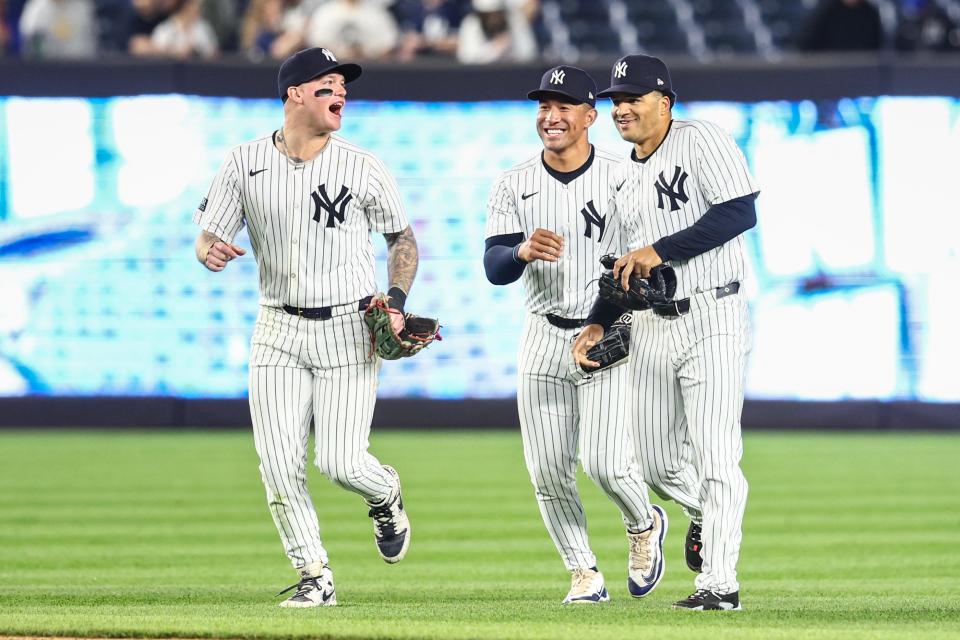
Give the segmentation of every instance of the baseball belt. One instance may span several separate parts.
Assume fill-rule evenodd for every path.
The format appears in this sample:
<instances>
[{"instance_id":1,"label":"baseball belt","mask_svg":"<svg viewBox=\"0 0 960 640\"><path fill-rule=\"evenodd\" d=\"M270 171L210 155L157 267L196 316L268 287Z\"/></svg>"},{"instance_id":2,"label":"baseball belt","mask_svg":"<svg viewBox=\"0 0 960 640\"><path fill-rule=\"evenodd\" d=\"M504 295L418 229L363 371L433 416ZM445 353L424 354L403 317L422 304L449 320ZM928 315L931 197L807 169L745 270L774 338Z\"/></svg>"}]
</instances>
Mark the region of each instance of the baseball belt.
<instances>
[{"instance_id":1,"label":"baseball belt","mask_svg":"<svg viewBox=\"0 0 960 640\"><path fill-rule=\"evenodd\" d=\"M685 298L680 300L676 300L670 303L661 305L654 305L652 308L655 314L662 317L678 317L687 313L690 311L690 298ZM726 285L717 288L713 290L714 295L717 300L739 292L740 284L737 280Z\"/></svg>"},{"instance_id":2,"label":"baseball belt","mask_svg":"<svg viewBox=\"0 0 960 640\"><path fill-rule=\"evenodd\" d=\"M586 319L570 319L561 317L554 314L549 313L545 315L546 320L553 326L563 329L573 329L582 328L586 323Z\"/></svg>"},{"instance_id":3,"label":"baseball belt","mask_svg":"<svg viewBox=\"0 0 960 640\"><path fill-rule=\"evenodd\" d=\"M355 303L347 303L332 306L311 308L303 308L286 305L282 306L283 310L289 314L312 320L327 320L335 316L340 316L355 310L360 311L364 311L372 300L372 296L368 296Z\"/></svg>"}]
</instances>

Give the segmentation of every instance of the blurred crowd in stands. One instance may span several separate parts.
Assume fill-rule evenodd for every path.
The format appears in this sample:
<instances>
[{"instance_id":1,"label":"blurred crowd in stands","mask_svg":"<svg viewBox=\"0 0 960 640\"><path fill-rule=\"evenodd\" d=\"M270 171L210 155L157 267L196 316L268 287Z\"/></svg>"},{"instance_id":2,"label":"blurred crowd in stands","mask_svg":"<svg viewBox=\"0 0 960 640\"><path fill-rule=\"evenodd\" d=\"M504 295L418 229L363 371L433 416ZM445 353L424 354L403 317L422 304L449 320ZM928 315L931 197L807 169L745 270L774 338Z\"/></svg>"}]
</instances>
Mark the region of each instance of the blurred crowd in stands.
<instances>
[{"instance_id":1,"label":"blurred crowd in stands","mask_svg":"<svg viewBox=\"0 0 960 640\"><path fill-rule=\"evenodd\" d=\"M960 0L0 0L0 55L39 59L120 55L210 59L219 56L242 56L252 60L281 59L304 46L325 46L344 59L408 61L417 58L450 58L465 63L523 62L544 58L568 60L640 51L663 55L687 55L702 59L727 54L774 56L787 51L888 50L905 51L960 51Z\"/></svg>"}]
</instances>

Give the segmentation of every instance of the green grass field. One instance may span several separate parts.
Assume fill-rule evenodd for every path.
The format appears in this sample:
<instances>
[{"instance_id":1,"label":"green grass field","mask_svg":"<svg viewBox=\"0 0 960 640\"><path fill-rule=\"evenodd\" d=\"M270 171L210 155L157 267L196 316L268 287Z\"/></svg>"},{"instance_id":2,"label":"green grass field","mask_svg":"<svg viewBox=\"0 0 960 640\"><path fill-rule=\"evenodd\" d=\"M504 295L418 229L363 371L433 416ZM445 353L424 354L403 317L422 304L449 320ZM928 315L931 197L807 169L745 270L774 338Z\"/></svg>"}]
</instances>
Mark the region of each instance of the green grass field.
<instances>
[{"instance_id":1,"label":"green grass field","mask_svg":"<svg viewBox=\"0 0 960 640\"><path fill-rule=\"evenodd\" d=\"M671 504L666 576L657 590L642 602L631 599L625 589L626 543L616 508L587 480L580 477L592 537L613 601L594 607L561 607L570 580L543 528L523 465L519 436L513 432L373 433L372 452L401 471L413 535L411 550L402 564L390 566L378 559L362 500L313 474L312 488L337 585L339 607L308 610L280 610L275 593L295 580L267 511L250 434L245 432L211 433L0 432L0 635L225 638L656 638L960 638L960 555L956 542L960 525L960 436L747 434L744 467L751 486L740 567L743 613L695 613L670 610L670 603L691 593L693 576L681 560L686 520Z\"/></svg>"}]
</instances>

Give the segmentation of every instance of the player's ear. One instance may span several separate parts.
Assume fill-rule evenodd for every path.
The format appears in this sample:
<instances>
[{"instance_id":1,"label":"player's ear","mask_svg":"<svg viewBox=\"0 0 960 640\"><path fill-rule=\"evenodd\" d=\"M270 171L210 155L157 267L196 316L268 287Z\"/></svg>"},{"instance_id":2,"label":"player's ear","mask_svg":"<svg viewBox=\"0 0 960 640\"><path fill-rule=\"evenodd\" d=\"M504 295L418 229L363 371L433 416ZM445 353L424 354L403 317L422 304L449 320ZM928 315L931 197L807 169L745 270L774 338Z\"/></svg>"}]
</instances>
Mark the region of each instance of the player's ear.
<instances>
[{"instance_id":1,"label":"player's ear","mask_svg":"<svg viewBox=\"0 0 960 640\"><path fill-rule=\"evenodd\" d=\"M287 88L288 101L292 100L294 102L299 103L303 103L301 91L299 86L292 86Z\"/></svg>"},{"instance_id":2,"label":"player's ear","mask_svg":"<svg viewBox=\"0 0 960 640\"><path fill-rule=\"evenodd\" d=\"M596 120L598 116L598 112L595 108L588 105L588 109L586 115L586 119L585 126L589 128Z\"/></svg>"},{"instance_id":3,"label":"player's ear","mask_svg":"<svg viewBox=\"0 0 960 640\"><path fill-rule=\"evenodd\" d=\"M670 98L668 95L661 93L660 106L660 115L664 116L669 114L671 105Z\"/></svg>"}]
</instances>

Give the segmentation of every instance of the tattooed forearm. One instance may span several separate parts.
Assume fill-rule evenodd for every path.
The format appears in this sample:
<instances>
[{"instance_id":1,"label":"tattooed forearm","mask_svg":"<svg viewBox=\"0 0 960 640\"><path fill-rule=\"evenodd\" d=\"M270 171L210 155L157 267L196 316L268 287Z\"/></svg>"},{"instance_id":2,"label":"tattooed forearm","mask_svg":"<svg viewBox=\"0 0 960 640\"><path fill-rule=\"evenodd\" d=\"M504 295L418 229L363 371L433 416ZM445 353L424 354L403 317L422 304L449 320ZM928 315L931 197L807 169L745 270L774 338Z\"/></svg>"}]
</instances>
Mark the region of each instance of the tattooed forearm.
<instances>
[{"instance_id":1,"label":"tattooed forearm","mask_svg":"<svg viewBox=\"0 0 960 640\"><path fill-rule=\"evenodd\" d=\"M388 275L390 286L400 288L406 293L410 292L418 267L418 249L412 228L408 226L403 231L398 233L384 234L388 249Z\"/></svg>"}]
</instances>

